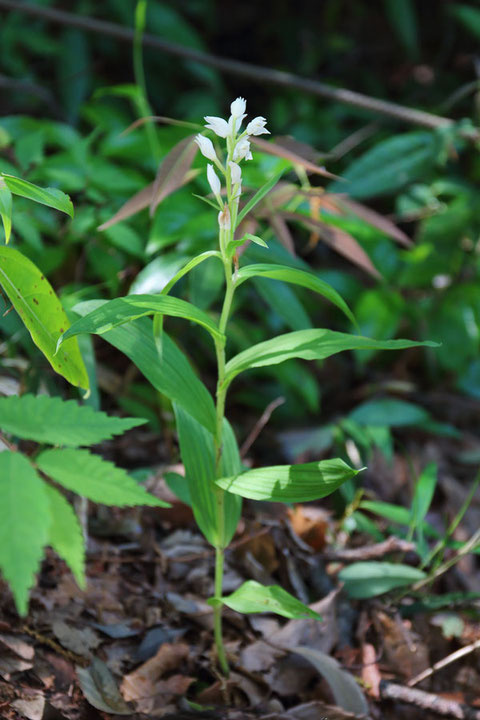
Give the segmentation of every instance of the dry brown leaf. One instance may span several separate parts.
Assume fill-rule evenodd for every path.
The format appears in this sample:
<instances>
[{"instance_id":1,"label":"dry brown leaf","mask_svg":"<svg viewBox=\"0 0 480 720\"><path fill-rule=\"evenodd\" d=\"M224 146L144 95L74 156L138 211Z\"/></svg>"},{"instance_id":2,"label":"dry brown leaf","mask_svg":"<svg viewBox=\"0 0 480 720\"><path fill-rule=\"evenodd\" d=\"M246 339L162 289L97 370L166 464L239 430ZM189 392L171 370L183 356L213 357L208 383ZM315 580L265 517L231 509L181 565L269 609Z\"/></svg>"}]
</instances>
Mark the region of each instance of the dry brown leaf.
<instances>
[{"instance_id":1,"label":"dry brown leaf","mask_svg":"<svg viewBox=\"0 0 480 720\"><path fill-rule=\"evenodd\" d=\"M152 201L154 184L153 182L132 196L108 221L107 221L100 225L97 229L101 231L106 229L121 221L122 221L148 207Z\"/></svg>"},{"instance_id":2,"label":"dry brown leaf","mask_svg":"<svg viewBox=\"0 0 480 720\"><path fill-rule=\"evenodd\" d=\"M292 256L296 256L294 240L286 222L279 214L272 214L269 218L269 222L278 240Z\"/></svg>"},{"instance_id":3,"label":"dry brown leaf","mask_svg":"<svg viewBox=\"0 0 480 720\"><path fill-rule=\"evenodd\" d=\"M401 244L407 247L412 247L412 242L408 236L390 220L360 203L342 195L330 195L331 200L335 203L338 203L337 207L352 211L356 215L361 218L374 227L380 230L388 236L396 240Z\"/></svg>"},{"instance_id":4,"label":"dry brown leaf","mask_svg":"<svg viewBox=\"0 0 480 720\"><path fill-rule=\"evenodd\" d=\"M258 137L250 137L251 142L263 152L283 158L291 162L295 165L299 165L309 172L333 179L339 179L338 176L328 172L324 167L319 166L296 151L300 148L300 152L304 152L305 145L290 138L276 138L275 141L267 141Z\"/></svg>"},{"instance_id":5,"label":"dry brown leaf","mask_svg":"<svg viewBox=\"0 0 480 720\"><path fill-rule=\"evenodd\" d=\"M152 217L156 209L160 202L184 184L186 176L198 151L198 147L194 140L195 136L191 135L183 139L170 150L163 160L160 166L153 186L152 195L152 199L150 205L150 216Z\"/></svg>"},{"instance_id":6,"label":"dry brown leaf","mask_svg":"<svg viewBox=\"0 0 480 720\"><path fill-rule=\"evenodd\" d=\"M12 702L12 707L21 715L29 720L42 720L45 708L45 698L43 694L39 693L35 693L29 697L18 699Z\"/></svg>"},{"instance_id":7,"label":"dry brown leaf","mask_svg":"<svg viewBox=\"0 0 480 720\"><path fill-rule=\"evenodd\" d=\"M362 670L361 675L363 683L369 694L378 700L380 696L380 688L381 676L376 658L376 651L373 645L365 642L362 646Z\"/></svg>"},{"instance_id":8,"label":"dry brown leaf","mask_svg":"<svg viewBox=\"0 0 480 720\"><path fill-rule=\"evenodd\" d=\"M309 229L318 232L324 243L363 269L376 278L382 277L376 268L375 268L367 254L356 240L348 233L338 228L316 220L300 213L286 212L281 212L283 218L300 223Z\"/></svg>"},{"instance_id":9,"label":"dry brown leaf","mask_svg":"<svg viewBox=\"0 0 480 720\"><path fill-rule=\"evenodd\" d=\"M189 653L189 647L184 643L175 643L177 644L164 643L159 649L157 653L138 668L123 678L120 689L123 696L126 701L135 700L142 698L151 697L157 694L158 682L165 673L174 669L177 669L181 662L187 658Z\"/></svg>"},{"instance_id":10,"label":"dry brown leaf","mask_svg":"<svg viewBox=\"0 0 480 720\"><path fill-rule=\"evenodd\" d=\"M292 509L288 509L287 512L293 531L306 543L315 550L318 551L324 548L326 543L326 533L330 526L331 522L331 513L321 508L308 505L297 505Z\"/></svg>"},{"instance_id":11,"label":"dry brown leaf","mask_svg":"<svg viewBox=\"0 0 480 720\"><path fill-rule=\"evenodd\" d=\"M96 648L101 644L101 640L95 632L95 631L88 627L82 629L73 627L61 620L56 620L52 626L53 632L62 646L78 655L89 658L91 654L90 651Z\"/></svg>"},{"instance_id":12,"label":"dry brown leaf","mask_svg":"<svg viewBox=\"0 0 480 720\"><path fill-rule=\"evenodd\" d=\"M385 657L395 671L404 678L409 679L417 675L430 666L428 648L420 638L409 626L408 622L397 616L392 617L379 609L373 617L374 624L382 640Z\"/></svg>"},{"instance_id":13,"label":"dry brown leaf","mask_svg":"<svg viewBox=\"0 0 480 720\"><path fill-rule=\"evenodd\" d=\"M4 633L0 634L0 645L4 645L21 658L25 660L32 660L35 652L33 646L29 644L17 636Z\"/></svg>"}]
</instances>

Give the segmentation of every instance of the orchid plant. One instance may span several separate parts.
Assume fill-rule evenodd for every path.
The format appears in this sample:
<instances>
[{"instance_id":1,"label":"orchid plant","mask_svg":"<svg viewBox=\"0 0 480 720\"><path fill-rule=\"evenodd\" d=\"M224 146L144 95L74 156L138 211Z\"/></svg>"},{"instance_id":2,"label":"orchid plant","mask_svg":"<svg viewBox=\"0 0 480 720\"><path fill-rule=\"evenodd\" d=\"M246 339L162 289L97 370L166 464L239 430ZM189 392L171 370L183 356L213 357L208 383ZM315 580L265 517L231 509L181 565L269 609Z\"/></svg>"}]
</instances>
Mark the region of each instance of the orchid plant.
<instances>
[{"instance_id":1,"label":"orchid plant","mask_svg":"<svg viewBox=\"0 0 480 720\"><path fill-rule=\"evenodd\" d=\"M290 618L305 617L319 618L317 614L279 586L264 586L254 581L247 581L229 596L223 596L224 554L235 533L240 515L242 498L290 503L317 500L331 493L358 472L339 458L301 464L247 469L242 465L234 433L225 416L227 391L237 375L251 368L272 366L294 358L320 361L340 351L358 349L400 349L422 344L406 340L377 341L364 337L321 329L309 329L290 332L252 346L227 360L228 326L234 295L242 284L252 278L281 281L304 287L324 297L338 307L354 324L355 320L348 306L336 290L311 272L276 263L245 264L240 268L237 248L250 242L267 245L261 237L241 232L243 218L273 189L279 177L270 179L246 204L242 205L242 163L252 160L250 137L268 133L265 117L255 117L241 130L246 114L246 101L239 97L231 103L229 119L206 116L206 128L226 144L222 155L209 137L201 133L194 138L203 156L209 161L206 173L213 197L202 198L217 209L218 248L206 251L191 259L169 281L158 295L130 295L109 301L88 301L75 308L80 317L60 338L58 346L79 333L98 333L131 358L156 389L170 398L173 403L188 492L178 493L190 500L199 528L216 550L214 596L208 601L213 608L216 652L221 671L227 675L229 666L222 635L222 606L246 613L271 612ZM218 367L215 399L194 372L185 356L163 330L164 315L184 318L196 323L210 334ZM215 317L192 304L169 294L176 283L199 264L211 260L222 263L225 279L223 300L219 315ZM153 316L153 323L143 316Z\"/></svg>"}]
</instances>

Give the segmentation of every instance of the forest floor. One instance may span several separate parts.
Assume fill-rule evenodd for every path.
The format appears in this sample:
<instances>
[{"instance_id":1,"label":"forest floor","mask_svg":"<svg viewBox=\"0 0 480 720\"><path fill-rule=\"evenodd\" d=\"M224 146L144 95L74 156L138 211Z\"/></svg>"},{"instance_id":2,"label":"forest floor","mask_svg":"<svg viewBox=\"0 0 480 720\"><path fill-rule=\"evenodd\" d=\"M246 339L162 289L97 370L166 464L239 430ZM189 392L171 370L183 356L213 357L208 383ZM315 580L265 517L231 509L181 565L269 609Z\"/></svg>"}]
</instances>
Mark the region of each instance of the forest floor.
<instances>
[{"instance_id":1,"label":"forest floor","mask_svg":"<svg viewBox=\"0 0 480 720\"><path fill-rule=\"evenodd\" d=\"M159 473L146 483L151 492L172 502L172 508L118 510L90 505L86 591L80 591L65 565L52 553L48 553L31 596L29 615L22 620L16 613L5 585L0 586L0 716L6 720L25 718L32 720L93 720L112 717L151 718L208 718L280 720L344 720L362 717L381 719L480 718L480 629L480 579L476 555L467 555L439 578L416 593L400 591L365 600L349 599L338 578L339 570L353 561L370 560L420 564L413 544L392 533L385 520L374 520L385 539L378 543L360 532L346 534L327 501L290 508L279 504L246 502L242 522L226 556L225 593L231 592L246 579L283 586L319 613L323 620L288 620L271 615L242 615L225 609L224 630L231 673L227 680L217 672L213 647L212 612L205 600L213 594L214 553L196 528L191 510L172 495ZM370 497L408 506L412 468L405 458L411 457L416 468L435 461L439 470L439 486L427 521L439 527L460 508L468 492L475 467L459 460L465 451L478 452L477 440L464 434L461 441L404 430L392 463L375 451L363 480ZM478 409L475 402L447 396L429 399L465 420ZM456 532L456 540L466 541L480 527L480 502L474 500ZM148 432L138 429L128 436L132 447L148 446Z\"/></svg>"}]
</instances>

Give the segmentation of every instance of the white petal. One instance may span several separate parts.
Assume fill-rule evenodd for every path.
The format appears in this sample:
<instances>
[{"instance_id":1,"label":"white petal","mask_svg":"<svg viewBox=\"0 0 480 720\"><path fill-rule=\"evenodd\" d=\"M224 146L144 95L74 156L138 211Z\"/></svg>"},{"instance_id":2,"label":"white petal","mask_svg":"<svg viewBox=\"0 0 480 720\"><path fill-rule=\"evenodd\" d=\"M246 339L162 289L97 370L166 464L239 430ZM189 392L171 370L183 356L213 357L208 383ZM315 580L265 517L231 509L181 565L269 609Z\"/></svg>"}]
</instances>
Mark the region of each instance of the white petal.
<instances>
[{"instance_id":1,"label":"white petal","mask_svg":"<svg viewBox=\"0 0 480 720\"><path fill-rule=\"evenodd\" d=\"M245 116L244 114L246 109L246 102L244 98L239 97L234 101L232 102L230 108L232 116L236 117Z\"/></svg>"},{"instance_id":2,"label":"white petal","mask_svg":"<svg viewBox=\"0 0 480 720\"><path fill-rule=\"evenodd\" d=\"M212 191L216 197L220 197L221 185L220 181L212 165L208 163L207 168L207 178Z\"/></svg>"},{"instance_id":3,"label":"white petal","mask_svg":"<svg viewBox=\"0 0 480 720\"><path fill-rule=\"evenodd\" d=\"M215 151L212 141L200 134L195 137L195 143L199 146L201 152L206 158L215 162L217 161L217 157Z\"/></svg>"},{"instance_id":4,"label":"white petal","mask_svg":"<svg viewBox=\"0 0 480 720\"><path fill-rule=\"evenodd\" d=\"M249 135L253 135L255 136L263 134L270 134L268 130L265 127L267 121L263 116L258 116L249 122L247 126L246 130Z\"/></svg>"},{"instance_id":5,"label":"white petal","mask_svg":"<svg viewBox=\"0 0 480 720\"><path fill-rule=\"evenodd\" d=\"M218 218L219 227L224 230L229 230L231 227L231 219L229 209L227 205L225 205L223 210L219 213Z\"/></svg>"},{"instance_id":6,"label":"white petal","mask_svg":"<svg viewBox=\"0 0 480 720\"><path fill-rule=\"evenodd\" d=\"M205 120L207 121L206 128L213 130L218 137L226 138L230 133L230 129L227 121L222 118L211 116L205 116Z\"/></svg>"},{"instance_id":7,"label":"white petal","mask_svg":"<svg viewBox=\"0 0 480 720\"><path fill-rule=\"evenodd\" d=\"M253 159L250 151L250 143L246 138L242 138L236 145L233 154L233 160L238 161L244 159Z\"/></svg>"},{"instance_id":8,"label":"white petal","mask_svg":"<svg viewBox=\"0 0 480 720\"><path fill-rule=\"evenodd\" d=\"M233 185L240 183L242 179L241 170L240 166L236 163L231 161L230 160L229 165L231 173L231 178Z\"/></svg>"}]
</instances>

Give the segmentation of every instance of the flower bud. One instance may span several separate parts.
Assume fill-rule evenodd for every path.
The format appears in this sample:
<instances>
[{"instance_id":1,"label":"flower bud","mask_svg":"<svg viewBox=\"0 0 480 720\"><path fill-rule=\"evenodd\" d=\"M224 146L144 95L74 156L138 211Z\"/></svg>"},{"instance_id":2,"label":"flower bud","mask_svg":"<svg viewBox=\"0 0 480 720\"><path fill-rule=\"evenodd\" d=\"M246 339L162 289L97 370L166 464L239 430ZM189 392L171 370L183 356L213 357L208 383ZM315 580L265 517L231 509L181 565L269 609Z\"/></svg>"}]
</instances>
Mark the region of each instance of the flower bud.
<instances>
[{"instance_id":1,"label":"flower bud","mask_svg":"<svg viewBox=\"0 0 480 720\"><path fill-rule=\"evenodd\" d=\"M263 116L258 116L249 122L247 126L246 131L249 135L257 136L263 134L271 134L265 127L267 121Z\"/></svg>"},{"instance_id":2,"label":"flower bud","mask_svg":"<svg viewBox=\"0 0 480 720\"><path fill-rule=\"evenodd\" d=\"M239 97L234 101L232 102L230 108L232 116L237 117L244 116L246 108L246 103L245 98Z\"/></svg>"},{"instance_id":3,"label":"flower bud","mask_svg":"<svg viewBox=\"0 0 480 720\"><path fill-rule=\"evenodd\" d=\"M235 185L241 183L242 179L241 170L240 166L237 163L230 161L229 164L231 176L232 184Z\"/></svg>"},{"instance_id":4,"label":"flower bud","mask_svg":"<svg viewBox=\"0 0 480 720\"><path fill-rule=\"evenodd\" d=\"M207 168L207 178L211 189L217 199L221 203L221 198L220 194L221 188L221 184L219 179L212 165L208 163Z\"/></svg>"},{"instance_id":5,"label":"flower bud","mask_svg":"<svg viewBox=\"0 0 480 720\"><path fill-rule=\"evenodd\" d=\"M231 226L231 222L230 213L228 206L229 205L225 205L223 209L218 216L218 221L220 229L225 230L230 230Z\"/></svg>"},{"instance_id":6,"label":"flower bud","mask_svg":"<svg viewBox=\"0 0 480 720\"><path fill-rule=\"evenodd\" d=\"M229 125L227 121L221 118L212 116L205 116L205 120L207 121L206 128L212 130L216 135L220 137L225 138L230 134L230 129Z\"/></svg>"},{"instance_id":7,"label":"flower bud","mask_svg":"<svg viewBox=\"0 0 480 720\"><path fill-rule=\"evenodd\" d=\"M195 137L195 141L204 157L214 162L218 161L212 141L200 134Z\"/></svg>"},{"instance_id":8,"label":"flower bud","mask_svg":"<svg viewBox=\"0 0 480 720\"><path fill-rule=\"evenodd\" d=\"M252 160L252 155L250 151L250 143L246 138L242 138L236 145L233 153L233 157L234 161L238 161L243 159L248 160Z\"/></svg>"}]
</instances>

